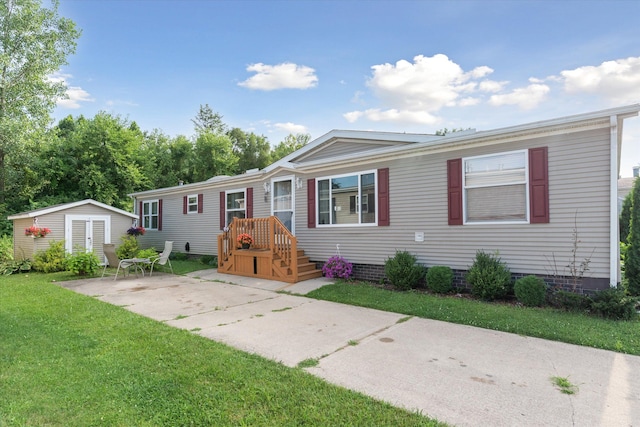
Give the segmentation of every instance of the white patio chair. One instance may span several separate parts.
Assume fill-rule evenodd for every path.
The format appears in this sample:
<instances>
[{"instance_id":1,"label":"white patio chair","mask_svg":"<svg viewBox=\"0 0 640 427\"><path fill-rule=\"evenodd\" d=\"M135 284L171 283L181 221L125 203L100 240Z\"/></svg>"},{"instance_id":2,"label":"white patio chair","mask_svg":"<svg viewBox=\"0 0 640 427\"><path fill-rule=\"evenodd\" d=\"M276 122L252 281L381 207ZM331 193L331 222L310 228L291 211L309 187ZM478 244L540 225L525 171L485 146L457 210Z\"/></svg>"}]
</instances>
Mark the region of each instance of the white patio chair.
<instances>
[{"instance_id":1,"label":"white patio chair","mask_svg":"<svg viewBox=\"0 0 640 427\"><path fill-rule=\"evenodd\" d=\"M125 277L128 272L130 267L133 266L136 268L136 275L137 273L137 268L139 268L139 260L131 259L124 259L120 260L117 256L115 252L115 244L103 244L103 252L108 261L105 264L101 278L103 278L105 274L107 267L112 267L117 268L114 280L116 280L120 270L122 269L125 275Z\"/></svg>"},{"instance_id":2,"label":"white patio chair","mask_svg":"<svg viewBox=\"0 0 640 427\"><path fill-rule=\"evenodd\" d=\"M150 276L152 275L154 266L156 264L163 265L168 264L173 275L173 271L172 266L169 258L172 250L173 241L165 241L165 246L163 252L159 254L157 258L152 259L151 267Z\"/></svg>"}]
</instances>

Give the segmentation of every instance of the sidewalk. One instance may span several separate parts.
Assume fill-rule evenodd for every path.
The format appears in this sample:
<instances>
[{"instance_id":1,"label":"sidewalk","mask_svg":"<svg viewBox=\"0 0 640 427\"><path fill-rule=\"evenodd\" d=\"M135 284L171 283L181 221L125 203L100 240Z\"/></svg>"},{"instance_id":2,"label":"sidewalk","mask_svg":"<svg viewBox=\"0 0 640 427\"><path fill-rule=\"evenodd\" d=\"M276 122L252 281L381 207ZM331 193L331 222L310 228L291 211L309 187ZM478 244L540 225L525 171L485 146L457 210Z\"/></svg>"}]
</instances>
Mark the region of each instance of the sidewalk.
<instances>
[{"instance_id":1,"label":"sidewalk","mask_svg":"<svg viewBox=\"0 0 640 427\"><path fill-rule=\"evenodd\" d=\"M184 276L162 275L113 281L96 279L60 283L67 288L125 308L134 312L271 359L292 367L307 359L318 359L318 364L307 371L331 382L457 426L640 426L640 357L437 321L407 317L403 315L307 298L274 291L303 294L331 282L324 278L293 284L219 274L214 270L203 270ZM551 381L551 377L564 377L579 388L574 395L562 394Z\"/></svg>"}]
</instances>

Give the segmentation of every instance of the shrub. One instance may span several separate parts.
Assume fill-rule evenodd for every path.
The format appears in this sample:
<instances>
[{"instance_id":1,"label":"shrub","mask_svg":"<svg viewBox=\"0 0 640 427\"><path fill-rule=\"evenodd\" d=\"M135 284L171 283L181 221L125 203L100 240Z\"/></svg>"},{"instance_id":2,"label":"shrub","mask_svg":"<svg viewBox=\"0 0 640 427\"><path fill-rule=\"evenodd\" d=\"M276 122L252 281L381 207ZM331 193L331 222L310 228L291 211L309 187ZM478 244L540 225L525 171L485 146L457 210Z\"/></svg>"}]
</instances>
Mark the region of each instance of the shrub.
<instances>
[{"instance_id":1,"label":"shrub","mask_svg":"<svg viewBox=\"0 0 640 427\"><path fill-rule=\"evenodd\" d=\"M72 272L77 275L95 275L95 274L99 267L99 260L93 251L85 251L80 248L76 248L77 252L69 256L67 260L67 270Z\"/></svg>"},{"instance_id":2,"label":"shrub","mask_svg":"<svg viewBox=\"0 0 640 427\"><path fill-rule=\"evenodd\" d=\"M450 267L446 266L431 266L426 273L426 283L429 290L435 293L449 293L453 288L453 282L454 274Z\"/></svg>"},{"instance_id":3,"label":"shrub","mask_svg":"<svg viewBox=\"0 0 640 427\"><path fill-rule=\"evenodd\" d=\"M330 258L322 267L322 271L325 276L329 278L337 278L348 279L352 275L353 265L344 258L337 255Z\"/></svg>"},{"instance_id":4,"label":"shrub","mask_svg":"<svg viewBox=\"0 0 640 427\"><path fill-rule=\"evenodd\" d=\"M488 254L481 250L476 252L476 257L474 263L466 274L466 281L471 287L472 294L477 297L489 301L502 298L506 295L511 285L511 275L510 271L497 255Z\"/></svg>"},{"instance_id":5,"label":"shrub","mask_svg":"<svg viewBox=\"0 0 640 427\"><path fill-rule=\"evenodd\" d=\"M19 261L11 260L7 261L0 262L0 275L10 275L14 273L18 273L27 272L31 270L31 260L23 260Z\"/></svg>"},{"instance_id":6,"label":"shrub","mask_svg":"<svg viewBox=\"0 0 640 427\"><path fill-rule=\"evenodd\" d=\"M563 290L557 290L550 296L549 303L553 306L557 308L572 312L583 312L589 309L591 301L587 296Z\"/></svg>"},{"instance_id":7,"label":"shrub","mask_svg":"<svg viewBox=\"0 0 640 427\"><path fill-rule=\"evenodd\" d=\"M612 288L596 292L591 298L591 302L590 307L592 314L611 319L618 320L632 320L637 317L636 306L638 302L637 298L629 297L623 290Z\"/></svg>"},{"instance_id":8,"label":"shrub","mask_svg":"<svg viewBox=\"0 0 640 427\"><path fill-rule=\"evenodd\" d=\"M185 261L189 259L188 254L179 252L172 252L170 255L170 259L172 260Z\"/></svg>"},{"instance_id":9,"label":"shrub","mask_svg":"<svg viewBox=\"0 0 640 427\"><path fill-rule=\"evenodd\" d=\"M154 248L150 248L148 249L142 249L138 251L135 257L138 258L145 258L152 259L157 258L158 254L156 250ZM147 270L150 270L151 266L151 264L143 264L142 267Z\"/></svg>"},{"instance_id":10,"label":"shrub","mask_svg":"<svg viewBox=\"0 0 640 427\"><path fill-rule=\"evenodd\" d=\"M39 251L35 254L32 266L34 270L47 273L62 271L66 271L66 261L67 255L64 246L64 240L58 241L53 240L49 242L49 248L43 251Z\"/></svg>"},{"instance_id":11,"label":"shrub","mask_svg":"<svg viewBox=\"0 0 640 427\"><path fill-rule=\"evenodd\" d=\"M217 260L217 256L213 255L202 255L199 260L201 264L212 266L217 266L218 262Z\"/></svg>"},{"instance_id":12,"label":"shrub","mask_svg":"<svg viewBox=\"0 0 640 427\"><path fill-rule=\"evenodd\" d=\"M116 254L119 259L126 259L135 258L140 250L139 248L138 241L135 236L123 236L121 239L121 244L116 249Z\"/></svg>"},{"instance_id":13,"label":"shrub","mask_svg":"<svg viewBox=\"0 0 640 427\"><path fill-rule=\"evenodd\" d=\"M5 235L0 238L0 263L13 260L13 238L9 236Z\"/></svg>"},{"instance_id":14,"label":"shrub","mask_svg":"<svg viewBox=\"0 0 640 427\"><path fill-rule=\"evenodd\" d=\"M537 307L544 304L546 295L547 287L543 279L534 275L528 275L515 281L514 289L515 295L518 301L524 305L530 307Z\"/></svg>"},{"instance_id":15,"label":"shrub","mask_svg":"<svg viewBox=\"0 0 640 427\"><path fill-rule=\"evenodd\" d=\"M417 287L418 283L425 276L424 269L425 268L417 264L417 257L406 251L396 251L395 257L386 259L384 269L385 275L394 286L401 290L408 290Z\"/></svg>"}]
</instances>

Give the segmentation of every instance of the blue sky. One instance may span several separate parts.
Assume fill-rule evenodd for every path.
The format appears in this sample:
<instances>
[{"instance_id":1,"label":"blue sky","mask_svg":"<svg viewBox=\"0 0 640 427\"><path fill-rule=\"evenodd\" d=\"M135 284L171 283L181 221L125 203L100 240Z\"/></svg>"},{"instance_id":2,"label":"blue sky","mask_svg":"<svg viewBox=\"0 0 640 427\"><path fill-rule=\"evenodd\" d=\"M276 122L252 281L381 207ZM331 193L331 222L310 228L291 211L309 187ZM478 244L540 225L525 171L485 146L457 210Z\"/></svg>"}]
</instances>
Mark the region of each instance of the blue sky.
<instances>
[{"instance_id":1,"label":"blue sky","mask_svg":"<svg viewBox=\"0 0 640 427\"><path fill-rule=\"evenodd\" d=\"M327 1L61 0L59 14L74 20L82 32L76 53L57 76L69 85L69 99L60 102L53 115L57 120L70 114L90 117L103 110L136 121L143 130L159 129L170 136L194 134L192 120L201 104L209 104L229 126L265 135L274 146L290 133L305 132L316 138L334 129L347 129L431 133L443 128L473 128L487 130L640 102L640 1L389 1L353 0ZM632 166L640 163L640 118L626 120L621 175L630 176Z\"/></svg>"}]
</instances>

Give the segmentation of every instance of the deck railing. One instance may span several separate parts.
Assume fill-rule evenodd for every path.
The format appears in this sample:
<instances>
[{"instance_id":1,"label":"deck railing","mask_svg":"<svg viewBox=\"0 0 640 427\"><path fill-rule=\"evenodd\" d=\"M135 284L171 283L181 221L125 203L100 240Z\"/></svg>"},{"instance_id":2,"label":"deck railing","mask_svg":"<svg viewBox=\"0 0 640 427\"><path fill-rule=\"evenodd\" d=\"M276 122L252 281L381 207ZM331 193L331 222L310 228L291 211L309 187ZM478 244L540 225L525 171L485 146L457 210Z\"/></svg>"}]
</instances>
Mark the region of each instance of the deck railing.
<instances>
[{"instance_id":1,"label":"deck railing","mask_svg":"<svg viewBox=\"0 0 640 427\"><path fill-rule=\"evenodd\" d=\"M245 219L235 218L226 231L218 236L218 268L222 267L226 261L230 259L234 251L239 250L241 246L237 239L238 235L245 233L249 234L253 240L251 247L252 250L267 250L276 255L276 259L282 261L283 267L287 269L296 281L298 273L297 262L297 241L295 237L278 218L274 216L264 218L251 218Z\"/></svg>"}]
</instances>

